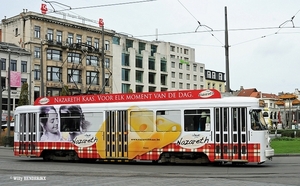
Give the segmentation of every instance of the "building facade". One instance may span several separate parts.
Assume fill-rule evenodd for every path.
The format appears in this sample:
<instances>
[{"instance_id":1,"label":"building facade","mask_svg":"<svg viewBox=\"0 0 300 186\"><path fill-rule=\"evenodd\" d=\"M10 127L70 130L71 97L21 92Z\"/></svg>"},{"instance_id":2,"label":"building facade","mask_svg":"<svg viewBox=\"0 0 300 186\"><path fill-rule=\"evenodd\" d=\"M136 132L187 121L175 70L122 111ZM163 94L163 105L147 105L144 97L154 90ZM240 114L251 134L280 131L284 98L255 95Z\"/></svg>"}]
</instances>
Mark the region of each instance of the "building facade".
<instances>
[{"instance_id":1,"label":"building facade","mask_svg":"<svg viewBox=\"0 0 300 186\"><path fill-rule=\"evenodd\" d=\"M3 19L1 25L2 41L13 43L25 49L31 53L31 68L30 72L31 76L31 83L30 87L31 95L31 104L37 97L46 95L51 96L60 95L64 87L67 86L71 94L94 93L112 93L145 92L187 89L201 89L206 88L205 65L195 61L195 49L174 43L161 41L148 41L135 38L116 32L112 30L104 29L103 36L101 28L85 24L38 13L25 11L18 15L10 18ZM225 83L224 79L216 79L217 83ZM219 91L224 91L223 85L222 89L216 87ZM224 73L219 72L224 77ZM102 87L105 87L104 92Z\"/></svg>"},{"instance_id":2,"label":"building facade","mask_svg":"<svg viewBox=\"0 0 300 186\"><path fill-rule=\"evenodd\" d=\"M226 83L225 77L225 73L212 70L206 69L205 72L205 79L206 83L205 84L205 88L210 89L212 88L215 89L219 90L221 92L225 92L225 81Z\"/></svg>"},{"instance_id":3,"label":"building facade","mask_svg":"<svg viewBox=\"0 0 300 186\"><path fill-rule=\"evenodd\" d=\"M112 92L110 85L110 79L106 79L111 72L112 50L111 44L114 31L105 29L102 37L102 32L101 28L59 18L32 12L23 12L16 16L2 20L2 40L6 42L18 44L22 48L24 48L31 53L32 81L33 82L30 88L33 93L31 98L32 102L38 97L45 95L52 96L61 94L62 88L67 86L71 94L82 93L100 93L104 84L106 93ZM103 72L101 63L104 63L104 74ZM104 48L104 52L102 57L102 48Z\"/></svg>"},{"instance_id":4,"label":"building facade","mask_svg":"<svg viewBox=\"0 0 300 186\"><path fill-rule=\"evenodd\" d=\"M2 108L2 122L6 122L7 118L5 117L10 104L10 110L13 111L18 105L21 89L22 84L26 82L26 83L30 84L30 80L31 64L30 66L31 58L31 54L25 50L21 48L16 45L8 43L0 42L0 62L1 84L0 88L1 96L0 104ZM8 103L9 95L9 89L10 91L10 103ZM8 79L9 77L9 73L10 71L10 82ZM11 86L9 88L9 81Z\"/></svg>"}]
</instances>

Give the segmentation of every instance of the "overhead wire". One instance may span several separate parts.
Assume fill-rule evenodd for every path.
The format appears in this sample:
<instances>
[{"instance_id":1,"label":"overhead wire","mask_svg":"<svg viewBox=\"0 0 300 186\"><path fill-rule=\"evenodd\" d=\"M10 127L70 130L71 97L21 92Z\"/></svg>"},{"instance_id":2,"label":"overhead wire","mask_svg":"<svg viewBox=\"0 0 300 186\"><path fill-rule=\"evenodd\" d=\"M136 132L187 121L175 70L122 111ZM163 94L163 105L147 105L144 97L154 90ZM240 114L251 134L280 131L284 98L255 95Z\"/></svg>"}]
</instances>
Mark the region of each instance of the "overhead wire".
<instances>
[{"instance_id":1,"label":"overhead wire","mask_svg":"<svg viewBox=\"0 0 300 186\"><path fill-rule=\"evenodd\" d=\"M210 36L212 36L219 42L223 45L223 43L216 37L215 37L213 33L210 33L214 30L212 28L206 25L200 24L202 23L198 20L197 19L183 4L180 0L177 1L186 9L186 11L197 21L198 25L198 26L195 31L196 33L199 27L202 27L212 35Z\"/></svg>"},{"instance_id":2,"label":"overhead wire","mask_svg":"<svg viewBox=\"0 0 300 186\"><path fill-rule=\"evenodd\" d=\"M56 10L54 9L54 12L60 12L72 10L86 9L91 8L97 8L101 7L114 6L130 4L142 3L146 2L157 1L155 0L145 0L135 1L119 3L106 4L102 5L95 5L82 7L78 7L72 8L71 6L65 5L56 1L50 1L42 0L43 2L51 4L49 5L54 8L52 5L52 4L50 3L63 5L70 8L60 10Z\"/></svg>"}]
</instances>

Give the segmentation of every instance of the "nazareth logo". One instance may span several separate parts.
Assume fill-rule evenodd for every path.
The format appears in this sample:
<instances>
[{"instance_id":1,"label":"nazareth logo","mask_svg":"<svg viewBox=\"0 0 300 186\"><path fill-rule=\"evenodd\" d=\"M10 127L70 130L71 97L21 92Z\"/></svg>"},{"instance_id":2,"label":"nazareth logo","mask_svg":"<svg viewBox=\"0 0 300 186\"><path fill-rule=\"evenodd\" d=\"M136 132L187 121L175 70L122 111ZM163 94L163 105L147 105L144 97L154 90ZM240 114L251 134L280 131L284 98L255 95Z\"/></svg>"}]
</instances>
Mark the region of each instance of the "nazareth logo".
<instances>
[{"instance_id":1,"label":"nazareth logo","mask_svg":"<svg viewBox=\"0 0 300 186\"><path fill-rule=\"evenodd\" d=\"M191 134L184 136L180 137L177 141L177 145L178 145L184 148L193 149L198 148L203 146L207 143L209 142L209 138L206 136L200 134L194 133L195 134Z\"/></svg>"},{"instance_id":2,"label":"nazareth logo","mask_svg":"<svg viewBox=\"0 0 300 186\"><path fill-rule=\"evenodd\" d=\"M50 100L46 97L42 98L39 100L39 102L42 106L43 105L48 103L49 101Z\"/></svg>"},{"instance_id":3,"label":"nazareth logo","mask_svg":"<svg viewBox=\"0 0 300 186\"><path fill-rule=\"evenodd\" d=\"M206 98L208 98L214 95L214 92L210 90L205 90L199 93L199 97Z\"/></svg>"},{"instance_id":4,"label":"nazareth logo","mask_svg":"<svg viewBox=\"0 0 300 186\"><path fill-rule=\"evenodd\" d=\"M99 140L93 135L89 134L81 134L83 135L76 136L73 140L72 142L77 146L80 147L86 147L91 146Z\"/></svg>"}]
</instances>

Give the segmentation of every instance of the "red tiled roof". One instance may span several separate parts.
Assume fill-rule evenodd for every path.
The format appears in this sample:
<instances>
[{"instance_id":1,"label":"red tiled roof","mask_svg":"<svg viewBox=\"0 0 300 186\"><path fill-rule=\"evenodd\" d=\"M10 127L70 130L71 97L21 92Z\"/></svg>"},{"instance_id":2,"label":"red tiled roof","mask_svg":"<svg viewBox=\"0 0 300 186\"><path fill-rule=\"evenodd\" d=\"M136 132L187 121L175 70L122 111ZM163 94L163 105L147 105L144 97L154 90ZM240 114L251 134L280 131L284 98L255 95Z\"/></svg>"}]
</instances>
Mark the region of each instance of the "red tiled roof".
<instances>
[{"instance_id":1,"label":"red tiled roof","mask_svg":"<svg viewBox=\"0 0 300 186\"><path fill-rule=\"evenodd\" d=\"M245 96L250 97L253 92L257 92L256 88L251 88L253 89L246 89L240 90L240 92L236 95L239 96Z\"/></svg>"}]
</instances>

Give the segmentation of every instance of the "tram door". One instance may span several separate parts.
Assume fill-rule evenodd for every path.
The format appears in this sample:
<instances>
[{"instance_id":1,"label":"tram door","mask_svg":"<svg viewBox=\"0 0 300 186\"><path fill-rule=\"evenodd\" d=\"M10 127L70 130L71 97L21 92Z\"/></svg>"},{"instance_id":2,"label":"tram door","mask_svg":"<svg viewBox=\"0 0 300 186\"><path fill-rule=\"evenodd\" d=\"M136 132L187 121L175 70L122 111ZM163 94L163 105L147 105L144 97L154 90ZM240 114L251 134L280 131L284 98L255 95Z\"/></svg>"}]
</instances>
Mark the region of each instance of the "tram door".
<instances>
[{"instance_id":1,"label":"tram door","mask_svg":"<svg viewBox=\"0 0 300 186\"><path fill-rule=\"evenodd\" d=\"M117 158L115 159L123 158L127 158L128 156L128 127L127 125L128 121L128 117L126 109L125 111L107 111L106 114L106 157L109 158Z\"/></svg>"},{"instance_id":2,"label":"tram door","mask_svg":"<svg viewBox=\"0 0 300 186\"><path fill-rule=\"evenodd\" d=\"M24 113L19 115L19 140L20 145L19 148L20 154L34 154L36 144L37 138L36 140L37 121L37 114L35 113Z\"/></svg>"},{"instance_id":3,"label":"tram door","mask_svg":"<svg viewBox=\"0 0 300 186\"><path fill-rule=\"evenodd\" d=\"M247 121L246 117L247 113L247 108L224 108L215 108L215 159L224 161L229 160L227 161L234 160L247 160Z\"/></svg>"},{"instance_id":4,"label":"tram door","mask_svg":"<svg viewBox=\"0 0 300 186\"><path fill-rule=\"evenodd\" d=\"M247 142L247 108L243 107L241 108L231 108L231 119L232 117L231 124L231 128L232 126L231 133L231 137L230 141L232 145L231 156L233 160L247 160L248 158L247 153L248 155Z\"/></svg>"},{"instance_id":5,"label":"tram door","mask_svg":"<svg viewBox=\"0 0 300 186\"><path fill-rule=\"evenodd\" d=\"M222 160L230 159L230 134L229 129L230 131L229 120L229 108L225 107L223 108L215 108L214 128L215 136L214 135L215 143L215 159L224 161Z\"/></svg>"}]
</instances>

